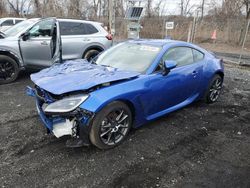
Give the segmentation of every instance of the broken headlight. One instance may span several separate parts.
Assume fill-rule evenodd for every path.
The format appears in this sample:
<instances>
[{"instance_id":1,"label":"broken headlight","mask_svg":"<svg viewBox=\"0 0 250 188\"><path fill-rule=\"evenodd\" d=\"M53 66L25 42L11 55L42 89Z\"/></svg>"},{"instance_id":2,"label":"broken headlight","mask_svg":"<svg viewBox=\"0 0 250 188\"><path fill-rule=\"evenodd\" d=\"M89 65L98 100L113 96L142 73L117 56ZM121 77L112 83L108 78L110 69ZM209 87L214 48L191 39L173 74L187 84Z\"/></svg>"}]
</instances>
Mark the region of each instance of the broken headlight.
<instances>
[{"instance_id":1,"label":"broken headlight","mask_svg":"<svg viewBox=\"0 0 250 188\"><path fill-rule=\"evenodd\" d=\"M68 97L50 104L44 109L45 112L50 113L54 113L56 112L61 113L65 113L70 112L74 110L83 102L88 98L88 95L80 95L76 96Z\"/></svg>"}]
</instances>

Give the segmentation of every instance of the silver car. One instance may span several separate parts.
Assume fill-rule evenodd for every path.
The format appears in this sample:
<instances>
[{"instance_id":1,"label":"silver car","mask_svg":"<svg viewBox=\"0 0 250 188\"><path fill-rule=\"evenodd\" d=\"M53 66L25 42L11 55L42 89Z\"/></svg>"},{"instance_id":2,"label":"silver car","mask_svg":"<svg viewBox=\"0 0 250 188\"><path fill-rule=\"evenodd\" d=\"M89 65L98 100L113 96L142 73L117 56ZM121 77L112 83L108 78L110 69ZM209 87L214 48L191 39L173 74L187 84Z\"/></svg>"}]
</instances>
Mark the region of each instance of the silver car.
<instances>
[{"instance_id":1,"label":"silver car","mask_svg":"<svg viewBox=\"0 0 250 188\"><path fill-rule=\"evenodd\" d=\"M62 45L61 50L62 48L62 54L60 58L64 60L84 58L90 60L102 51L108 48L112 45L112 36L103 28L101 23L88 21L68 19L62 19L49 18L45 19L32 19L26 20L16 25L9 29L4 33L1 33L2 37L0 40L0 84L9 83L16 79L20 70L31 68L39 69L50 66L55 62L54 56L57 50L56 45L59 40Z\"/></svg>"},{"instance_id":2,"label":"silver car","mask_svg":"<svg viewBox=\"0 0 250 188\"><path fill-rule=\"evenodd\" d=\"M19 18L7 17L5 18L1 18L0 21L0 31L3 32L9 28L25 20L25 18Z\"/></svg>"}]
</instances>

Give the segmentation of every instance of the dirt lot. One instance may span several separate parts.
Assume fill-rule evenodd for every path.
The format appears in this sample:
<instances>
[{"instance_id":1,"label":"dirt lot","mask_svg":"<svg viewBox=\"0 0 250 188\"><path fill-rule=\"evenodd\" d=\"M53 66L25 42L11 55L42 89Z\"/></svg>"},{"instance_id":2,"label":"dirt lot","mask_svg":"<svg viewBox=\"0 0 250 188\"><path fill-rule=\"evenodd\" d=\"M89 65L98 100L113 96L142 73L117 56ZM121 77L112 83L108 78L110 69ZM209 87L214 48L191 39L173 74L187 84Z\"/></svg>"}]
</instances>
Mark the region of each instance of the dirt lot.
<instances>
[{"instance_id":1,"label":"dirt lot","mask_svg":"<svg viewBox=\"0 0 250 188\"><path fill-rule=\"evenodd\" d=\"M208 50L217 52L226 53L235 54L239 54L243 53L241 54L248 56L250 55L250 46L245 46L245 47L242 52L242 46L240 46L233 44L229 44L217 42L215 44L211 43L199 43L198 45Z\"/></svg>"},{"instance_id":2,"label":"dirt lot","mask_svg":"<svg viewBox=\"0 0 250 188\"><path fill-rule=\"evenodd\" d=\"M66 138L57 139L52 136L46 135L35 109L34 101L24 94L25 86L31 84L28 76L23 75L16 83L0 86L0 175L0 186L5 187L122 187L230 187L250 187L250 70L242 69L227 65L223 95L216 104L207 105L202 102L198 102L162 118L131 132L128 139L120 146L108 151L100 151L94 147L71 149L65 147Z\"/></svg>"}]
</instances>

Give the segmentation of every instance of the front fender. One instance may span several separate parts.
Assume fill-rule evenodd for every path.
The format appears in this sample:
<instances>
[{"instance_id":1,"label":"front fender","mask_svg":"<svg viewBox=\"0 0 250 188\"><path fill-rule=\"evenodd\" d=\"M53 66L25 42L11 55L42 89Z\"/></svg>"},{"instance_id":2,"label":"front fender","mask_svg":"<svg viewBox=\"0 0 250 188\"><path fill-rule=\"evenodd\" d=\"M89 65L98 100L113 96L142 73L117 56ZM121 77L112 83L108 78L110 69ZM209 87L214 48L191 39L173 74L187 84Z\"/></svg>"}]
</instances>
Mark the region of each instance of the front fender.
<instances>
[{"instance_id":1,"label":"front fender","mask_svg":"<svg viewBox=\"0 0 250 188\"><path fill-rule=\"evenodd\" d=\"M14 46L14 48L13 48L6 46L0 46L0 54L8 55L9 54L15 59L20 67L23 67L24 65L19 49L19 47L18 46Z\"/></svg>"},{"instance_id":2,"label":"front fender","mask_svg":"<svg viewBox=\"0 0 250 188\"><path fill-rule=\"evenodd\" d=\"M133 110L135 114L134 113L135 117L134 122L135 126L138 126L142 124L146 121L144 113L143 106L141 102L140 97L144 92L147 92L143 81L137 79L122 83L117 84L107 87L91 92L90 95L86 101L80 105L80 108L96 113L97 113L108 104L114 101L124 101L124 102L128 101L133 106L131 110Z\"/></svg>"}]
</instances>

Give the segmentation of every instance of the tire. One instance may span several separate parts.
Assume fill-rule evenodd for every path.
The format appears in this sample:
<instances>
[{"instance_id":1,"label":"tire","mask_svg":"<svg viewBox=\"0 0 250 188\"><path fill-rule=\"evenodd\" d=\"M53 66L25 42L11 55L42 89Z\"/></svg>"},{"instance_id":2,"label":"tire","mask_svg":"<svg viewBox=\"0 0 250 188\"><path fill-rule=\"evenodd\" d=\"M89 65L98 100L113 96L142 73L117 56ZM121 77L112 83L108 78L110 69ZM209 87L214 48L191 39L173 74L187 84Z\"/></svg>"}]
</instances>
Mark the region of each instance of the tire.
<instances>
[{"instance_id":1,"label":"tire","mask_svg":"<svg viewBox=\"0 0 250 188\"><path fill-rule=\"evenodd\" d=\"M216 102L217 101L221 91L223 82L223 78L220 75L216 74L212 79L209 84L209 86L206 92L205 98L205 102L209 104L212 103Z\"/></svg>"},{"instance_id":2,"label":"tire","mask_svg":"<svg viewBox=\"0 0 250 188\"><path fill-rule=\"evenodd\" d=\"M19 69L17 64L15 60L8 56L4 55L0 55L0 84L7 84L12 82L16 80L18 76L19 72Z\"/></svg>"},{"instance_id":3,"label":"tire","mask_svg":"<svg viewBox=\"0 0 250 188\"><path fill-rule=\"evenodd\" d=\"M125 103L119 101L115 101L111 103L110 103L99 112L98 112L93 121L90 133L90 139L91 143L100 149L109 149L115 147L123 142L126 138L131 128L132 124L132 114L129 108Z\"/></svg>"},{"instance_id":4,"label":"tire","mask_svg":"<svg viewBox=\"0 0 250 188\"><path fill-rule=\"evenodd\" d=\"M93 49L88 51L83 55L83 59L88 59L86 60L90 61L97 56L100 52L100 51Z\"/></svg>"}]
</instances>

